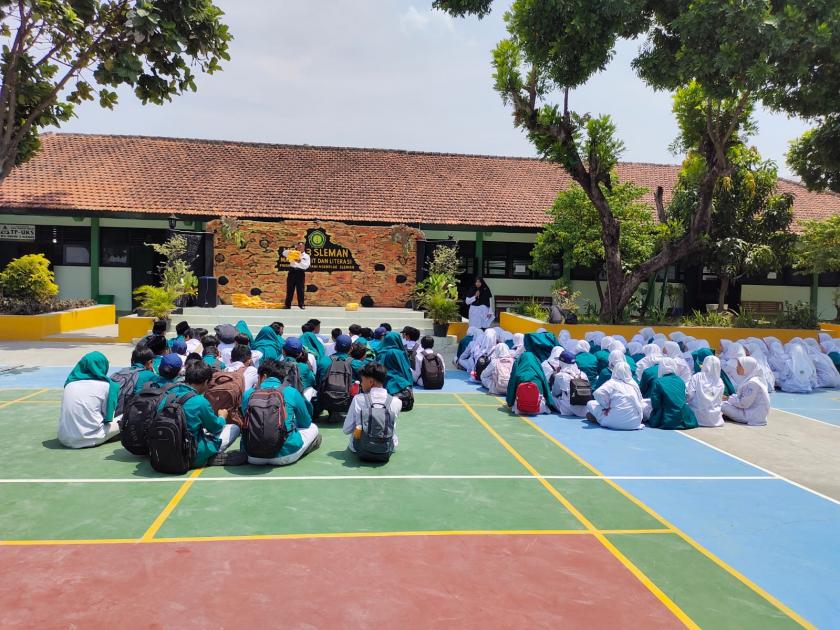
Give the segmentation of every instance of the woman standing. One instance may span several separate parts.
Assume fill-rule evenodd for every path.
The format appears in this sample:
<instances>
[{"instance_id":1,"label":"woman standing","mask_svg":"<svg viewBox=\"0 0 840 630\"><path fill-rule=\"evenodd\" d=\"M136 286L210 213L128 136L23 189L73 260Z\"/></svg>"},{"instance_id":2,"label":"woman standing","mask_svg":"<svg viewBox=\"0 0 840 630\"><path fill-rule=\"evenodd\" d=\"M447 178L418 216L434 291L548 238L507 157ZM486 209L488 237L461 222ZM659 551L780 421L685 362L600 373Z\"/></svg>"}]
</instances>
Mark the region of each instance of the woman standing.
<instances>
[{"instance_id":1,"label":"woman standing","mask_svg":"<svg viewBox=\"0 0 840 630\"><path fill-rule=\"evenodd\" d=\"M477 277L472 290L472 294L465 298L465 302L469 307L469 326L481 329L488 328L492 323L494 319L494 314L491 309L491 303L492 293L482 278Z\"/></svg>"}]
</instances>

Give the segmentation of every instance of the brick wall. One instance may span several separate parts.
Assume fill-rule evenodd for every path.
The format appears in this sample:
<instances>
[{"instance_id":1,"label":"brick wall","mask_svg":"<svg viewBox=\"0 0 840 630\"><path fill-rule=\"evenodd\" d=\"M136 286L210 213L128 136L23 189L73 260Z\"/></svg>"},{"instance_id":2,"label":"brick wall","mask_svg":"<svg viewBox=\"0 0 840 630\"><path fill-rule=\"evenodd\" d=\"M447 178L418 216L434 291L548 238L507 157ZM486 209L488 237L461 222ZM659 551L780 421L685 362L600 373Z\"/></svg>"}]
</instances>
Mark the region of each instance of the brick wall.
<instances>
[{"instance_id":1,"label":"brick wall","mask_svg":"<svg viewBox=\"0 0 840 630\"><path fill-rule=\"evenodd\" d=\"M422 231L404 226L377 227L352 225L327 221L239 222L245 241L243 249L220 236L220 221L212 221L206 228L215 234L214 274L219 279L219 295L224 303L230 303L233 293L260 295L266 301L284 301L287 271L278 270L280 251L303 239L309 230L318 228L326 233L334 245L349 249L360 271L306 272L307 291L306 300L308 305L337 306L353 301L358 303L365 294L373 298L375 306L405 306L415 285L416 265L416 240L423 237Z\"/></svg>"}]
</instances>

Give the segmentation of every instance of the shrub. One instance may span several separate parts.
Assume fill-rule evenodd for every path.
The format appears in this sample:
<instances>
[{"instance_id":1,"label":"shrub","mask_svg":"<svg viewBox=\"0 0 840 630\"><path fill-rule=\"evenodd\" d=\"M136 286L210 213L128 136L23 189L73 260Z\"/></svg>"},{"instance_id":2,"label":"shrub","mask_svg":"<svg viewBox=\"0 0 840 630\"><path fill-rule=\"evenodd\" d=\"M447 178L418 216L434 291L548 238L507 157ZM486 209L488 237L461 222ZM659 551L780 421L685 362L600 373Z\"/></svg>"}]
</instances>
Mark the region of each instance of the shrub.
<instances>
[{"instance_id":1,"label":"shrub","mask_svg":"<svg viewBox=\"0 0 840 630\"><path fill-rule=\"evenodd\" d=\"M72 309L93 306L97 303L92 300L61 300L53 298L45 300L23 300L4 297L0 299L0 313L11 315L33 315L45 313L63 311Z\"/></svg>"},{"instance_id":2,"label":"shrub","mask_svg":"<svg viewBox=\"0 0 840 630\"><path fill-rule=\"evenodd\" d=\"M776 324L781 327L791 328L812 329L818 328L819 323L816 315L809 304L800 301L793 304L786 302L784 307L784 311L779 317Z\"/></svg>"},{"instance_id":3,"label":"shrub","mask_svg":"<svg viewBox=\"0 0 840 630\"><path fill-rule=\"evenodd\" d=\"M57 294L59 288L55 281L55 273L49 269L49 262L43 254L30 254L11 260L0 276L0 287L5 297L21 300L45 301Z\"/></svg>"},{"instance_id":4,"label":"shrub","mask_svg":"<svg viewBox=\"0 0 840 630\"><path fill-rule=\"evenodd\" d=\"M547 321L549 314L549 310L539 302L532 298L530 300L519 302L512 307L512 310L516 313L542 321Z\"/></svg>"},{"instance_id":5,"label":"shrub","mask_svg":"<svg viewBox=\"0 0 840 630\"><path fill-rule=\"evenodd\" d=\"M179 297L176 291L150 285L143 285L134 290L134 296L139 300L139 309L158 319L168 319L171 311L176 308L175 302Z\"/></svg>"},{"instance_id":6,"label":"shrub","mask_svg":"<svg viewBox=\"0 0 840 630\"><path fill-rule=\"evenodd\" d=\"M728 312L711 311L707 313L703 313L694 309L691 314L683 317L681 323L687 326L714 327L732 327L732 313Z\"/></svg>"}]
</instances>

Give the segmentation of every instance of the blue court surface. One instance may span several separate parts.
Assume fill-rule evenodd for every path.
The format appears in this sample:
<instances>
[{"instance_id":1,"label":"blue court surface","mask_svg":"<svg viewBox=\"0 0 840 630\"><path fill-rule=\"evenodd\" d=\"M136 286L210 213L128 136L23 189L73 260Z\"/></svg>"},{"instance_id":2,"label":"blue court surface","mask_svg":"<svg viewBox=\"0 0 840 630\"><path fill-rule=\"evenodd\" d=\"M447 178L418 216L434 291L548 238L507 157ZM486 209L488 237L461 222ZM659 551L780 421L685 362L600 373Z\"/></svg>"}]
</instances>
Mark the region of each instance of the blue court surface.
<instances>
[{"instance_id":1,"label":"blue court surface","mask_svg":"<svg viewBox=\"0 0 840 630\"><path fill-rule=\"evenodd\" d=\"M732 576L755 586L818 628L840 628L840 502L817 495L707 445L674 432L647 429L630 432L609 431L587 423L578 418L544 415L528 419L506 416L511 424L493 424L500 435L521 430L520 425L529 424L558 447L558 458L562 451L633 496L640 508L665 520L678 534L702 546L701 552ZM840 426L840 390L801 395L777 393L771 397L774 408ZM0 375L0 389L61 388L70 367L21 370ZM464 372L449 372L443 394L472 394L471 402L483 389L468 381ZM485 407L503 402L488 395Z\"/></svg>"}]
</instances>

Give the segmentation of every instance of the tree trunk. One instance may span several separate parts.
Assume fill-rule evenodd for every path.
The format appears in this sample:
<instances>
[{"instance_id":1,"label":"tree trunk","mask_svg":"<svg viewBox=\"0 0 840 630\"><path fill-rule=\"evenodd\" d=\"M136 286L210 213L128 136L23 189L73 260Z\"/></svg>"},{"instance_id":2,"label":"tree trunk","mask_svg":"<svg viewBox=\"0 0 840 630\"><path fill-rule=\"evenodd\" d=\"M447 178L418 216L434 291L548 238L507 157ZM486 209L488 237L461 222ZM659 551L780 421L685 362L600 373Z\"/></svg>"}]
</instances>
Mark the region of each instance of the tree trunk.
<instances>
[{"instance_id":1,"label":"tree trunk","mask_svg":"<svg viewBox=\"0 0 840 630\"><path fill-rule=\"evenodd\" d=\"M599 276L601 272L595 277L595 285L599 300L599 308L603 311L603 306L605 302L603 290Z\"/></svg>"},{"instance_id":2,"label":"tree trunk","mask_svg":"<svg viewBox=\"0 0 840 630\"><path fill-rule=\"evenodd\" d=\"M724 305L726 301L726 296L730 283L730 279L728 275L721 275L720 282L718 301L717 312L721 313L724 312Z\"/></svg>"}]
</instances>

